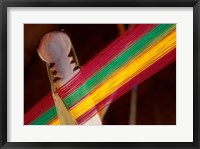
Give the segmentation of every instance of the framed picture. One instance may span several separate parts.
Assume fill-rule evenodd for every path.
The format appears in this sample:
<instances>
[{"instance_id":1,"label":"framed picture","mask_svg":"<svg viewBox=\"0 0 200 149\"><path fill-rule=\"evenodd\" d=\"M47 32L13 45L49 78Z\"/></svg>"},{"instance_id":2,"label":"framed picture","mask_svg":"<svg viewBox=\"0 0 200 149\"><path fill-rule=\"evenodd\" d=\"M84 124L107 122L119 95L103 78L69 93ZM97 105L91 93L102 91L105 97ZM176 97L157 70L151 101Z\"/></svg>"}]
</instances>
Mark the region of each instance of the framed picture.
<instances>
[{"instance_id":1,"label":"framed picture","mask_svg":"<svg viewBox=\"0 0 200 149\"><path fill-rule=\"evenodd\" d=\"M199 73L199 1L184 0L180 1L148 1L143 0L137 1L133 0L127 1L81 1L77 0L45 1L30 0L26 2L22 1L9 0L1 2L1 30L2 34L1 45L1 87L0 91L1 99L1 148L41 148L45 147L54 148L131 148L199 148L199 103L198 99Z\"/></svg>"}]
</instances>

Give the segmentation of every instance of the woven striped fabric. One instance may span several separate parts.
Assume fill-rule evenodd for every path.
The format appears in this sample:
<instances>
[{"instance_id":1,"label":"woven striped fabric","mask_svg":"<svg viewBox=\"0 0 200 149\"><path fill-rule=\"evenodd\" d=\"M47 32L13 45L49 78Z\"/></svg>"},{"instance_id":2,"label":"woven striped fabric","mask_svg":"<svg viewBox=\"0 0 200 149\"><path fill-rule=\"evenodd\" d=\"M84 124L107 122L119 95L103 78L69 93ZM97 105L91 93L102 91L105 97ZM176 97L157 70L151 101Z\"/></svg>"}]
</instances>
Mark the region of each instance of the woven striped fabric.
<instances>
[{"instance_id":1,"label":"woven striped fabric","mask_svg":"<svg viewBox=\"0 0 200 149\"><path fill-rule=\"evenodd\" d=\"M139 24L131 28L125 33L114 41L86 64L81 67L81 71L72 79L59 89L59 93L71 114L78 124L82 124L86 122L94 115L103 108L117 99L122 95L143 81L168 65L176 60L176 25L172 24L145 24L141 25ZM51 94L49 94L29 111L25 115L25 124L40 125L44 125L48 124L53 125L59 124L56 114L56 110Z\"/></svg>"}]
</instances>

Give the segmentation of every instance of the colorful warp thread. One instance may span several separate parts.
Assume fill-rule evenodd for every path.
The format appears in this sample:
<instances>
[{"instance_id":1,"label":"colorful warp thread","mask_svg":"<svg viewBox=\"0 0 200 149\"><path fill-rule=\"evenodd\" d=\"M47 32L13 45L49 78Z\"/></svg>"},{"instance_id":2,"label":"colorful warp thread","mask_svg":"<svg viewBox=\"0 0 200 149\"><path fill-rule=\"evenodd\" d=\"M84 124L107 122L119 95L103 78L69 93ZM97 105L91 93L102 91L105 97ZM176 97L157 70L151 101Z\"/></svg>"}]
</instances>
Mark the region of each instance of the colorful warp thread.
<instances>
[{"instance_id":1,"label":"colorful warp thread","mask_svg":"<svg viewBox=\"0 0 200 149\"><path fill-rule=\"evenodd\" d=\"M59 89L59 93L71 114L76 120L78 124L82 124L89 120L94 115L103 108L114 101L129 90L157 72L176 60L176 26L173 24L162 24L158 25L152 24L145 25L136 25L113 42L81 68L81 71L75 77L62 87ZM50 93L44 98L28 112L25 115L25 124L40 125L50 124L53 125L59 124L59 120L57 118L53 100Z\"/></svg>"}]
</instances>

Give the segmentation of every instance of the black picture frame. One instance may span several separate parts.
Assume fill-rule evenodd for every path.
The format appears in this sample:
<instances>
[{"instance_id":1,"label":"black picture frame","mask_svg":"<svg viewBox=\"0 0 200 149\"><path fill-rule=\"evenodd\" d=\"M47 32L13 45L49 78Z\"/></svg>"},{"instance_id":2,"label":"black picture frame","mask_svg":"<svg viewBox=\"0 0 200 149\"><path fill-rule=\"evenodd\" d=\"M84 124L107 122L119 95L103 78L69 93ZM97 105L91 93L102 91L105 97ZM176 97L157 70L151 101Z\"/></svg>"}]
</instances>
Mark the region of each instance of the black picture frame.
<instances>
[{"instance_id":1,"label":"black picture frame","mask_svg":"<svg viewBox=\"0 0 200 149\"><path fill-rule=\"evenodd\" d=\"M0 19L0 33L1 31L0 42L0 78L1 83L0 86L0 144L1 148L5 149L16 148L16 149L27 148L31 149L34 148L82 148L134 148L145 149L150 148L154 149L158 148L173 149L195 149L200 148L199 141L200 143L200 116L199 87L200 83L199 79L200 73L199 65L200 59L199 45L200 41L200 4L199 0L95 0L97 1L91 0L25 0L0 0L0 8L1 12ZM83 143L77 142L73 143L61 142L63 143L53 142L37 142L33 143L23 142L7 142L7 8L10 7L193 7L193 58L193 89L194 87L193 94L193 142L151 142L153 143L143 142L115 143L111 142L105 143L101 142L97 143L93 142L94 143L88 142Z\"/></svg>"}]
</instances>

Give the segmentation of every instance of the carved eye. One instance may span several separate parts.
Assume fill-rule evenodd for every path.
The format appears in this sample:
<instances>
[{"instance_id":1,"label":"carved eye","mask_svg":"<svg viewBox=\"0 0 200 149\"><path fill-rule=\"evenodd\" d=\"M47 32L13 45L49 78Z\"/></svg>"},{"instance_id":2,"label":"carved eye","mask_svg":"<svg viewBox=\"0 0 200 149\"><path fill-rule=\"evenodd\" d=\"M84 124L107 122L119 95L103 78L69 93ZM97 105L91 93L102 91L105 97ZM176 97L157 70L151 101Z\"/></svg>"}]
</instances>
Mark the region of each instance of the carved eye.
<instances>
[{"instance_id":1,"label":"carved eye","mask_svg":"<svg viewBox=\"0 0 200 149\"><path fill-rule=\"evenodd\" d=\"M52 68L54 67L55 63L50 63L49 67Z\"/></svg>"},{"instance_id":2,"label":"carved eye","mask_svg":"<svg viewBox=\"0 0 200 149\"><path fill-rule=\"evenodd\" d=\"M70 64L75 63L75 59L72 59L70 63Z\"/></svg>"},{"instance_id":3,"label":"carved eye","mask_svg":"<svg viewBox=\"0 0 200 149\"><path fill-rule=\"evenodd\" d=\"M75 66L73 70L74 71L78 70L79 69L81 68L79 66Z\"/></svg>"},{"instance_id":4,"label":"carved eye","mask_svg":"<svg viewBox=\"0 0 200 149\"><path fill-rule=\"evenodd\" d=\"M51 73L54 75L58 72L55 70Z\"/></svg>"},{"instance_id":5,"label":"carved eye","mask_svg":"<svg viewBox=\"0 0 200 149\"><path fill-rule=\"evenodd\" d=\"M53 80L53 82L55 82L61 79L61 77L55 77Z\"/></svg>"}]
</instances>

